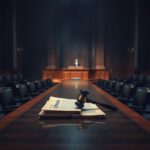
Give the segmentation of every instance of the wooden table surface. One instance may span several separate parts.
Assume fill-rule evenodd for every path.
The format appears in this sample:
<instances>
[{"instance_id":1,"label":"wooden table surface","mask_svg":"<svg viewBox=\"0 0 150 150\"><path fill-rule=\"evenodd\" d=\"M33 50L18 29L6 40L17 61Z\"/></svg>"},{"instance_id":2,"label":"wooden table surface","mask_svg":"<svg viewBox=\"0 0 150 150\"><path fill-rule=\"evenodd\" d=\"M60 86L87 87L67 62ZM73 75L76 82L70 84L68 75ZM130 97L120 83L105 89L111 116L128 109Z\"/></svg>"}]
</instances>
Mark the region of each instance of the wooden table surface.
<instances>
[{"instance_id":1,"label":"wooden table surface","mask_svg":"<svg viewBox=\"0 0 150 150\"><path fill-rule=\"evenodd\" d=\"M50 89L23 105L15 111L9 114L0 120L0 150L59 150L57 149L66 150L107 150L150 150L150 123L142 118L141 116L129 109L114 98L109 95L105 92L97 88L88 81L74 80L69 80L62 83ZM39 120L38 114L41 108L45 103L49 96L54 96L68 98L76 98L78 94L80 89L88 90L90 93L90 97L95 100L115 105L118 109L117 111L113 112L105 108L100 107L106 114L106 119L59 119Z\"/></svg>"}]
</instances>

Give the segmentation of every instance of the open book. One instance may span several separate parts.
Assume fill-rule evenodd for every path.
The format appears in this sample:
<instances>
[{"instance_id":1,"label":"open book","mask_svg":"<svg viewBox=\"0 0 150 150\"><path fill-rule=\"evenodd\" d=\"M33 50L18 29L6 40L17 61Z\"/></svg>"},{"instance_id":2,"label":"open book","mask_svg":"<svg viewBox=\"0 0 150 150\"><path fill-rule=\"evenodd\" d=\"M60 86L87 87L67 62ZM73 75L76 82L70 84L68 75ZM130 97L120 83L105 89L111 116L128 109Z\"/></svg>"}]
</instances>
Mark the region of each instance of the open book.
<instances>
[{"instance_id":1,"label":"open book","mask_svg":"<svg viewBox=\"0 0 150 150\"><path fill-rule=\"evenodd\" d=\"M82 109L77 108L77 106L75 104L76 100L74 99L70 99L55 97L50 96L46 103L45 104L42 108L40 114L39 112L39 117L42 118L103 118L105 117L105 113L101 110L98 108L96 104L89 103L85 103L84 106L84 108Z\"/></svg>"}]
</instances>

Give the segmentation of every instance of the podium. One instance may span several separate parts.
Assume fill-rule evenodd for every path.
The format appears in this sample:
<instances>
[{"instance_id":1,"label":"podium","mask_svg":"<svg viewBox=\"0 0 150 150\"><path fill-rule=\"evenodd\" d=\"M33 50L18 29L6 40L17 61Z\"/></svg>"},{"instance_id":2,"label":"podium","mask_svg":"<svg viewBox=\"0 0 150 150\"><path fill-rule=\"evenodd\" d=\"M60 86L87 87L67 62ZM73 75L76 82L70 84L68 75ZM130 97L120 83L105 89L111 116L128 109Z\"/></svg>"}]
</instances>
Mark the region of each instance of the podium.
<instances>
[{"instance_id":1,"label":"podium","mask_svg":"<svg viewBox=\"0 0 150 150\"><path fill-rule=\"evenodd\" d=\"M89 69L85 68L82 66L68 66L68 68L67 69L63 69L63 73L62 71L63 75L62 73L63 79L75 79L88 80L89 76Z\"/></svg>"},{"instance_id":2,"label":"podium","mask_svg":"<svg viewBox=\"0 0 150 150\"><path fill-rule=\"evenodd\" d=\"M68 69L84 69L84 67L82 66L68 66Z\"/></svg>"}]
</instances>

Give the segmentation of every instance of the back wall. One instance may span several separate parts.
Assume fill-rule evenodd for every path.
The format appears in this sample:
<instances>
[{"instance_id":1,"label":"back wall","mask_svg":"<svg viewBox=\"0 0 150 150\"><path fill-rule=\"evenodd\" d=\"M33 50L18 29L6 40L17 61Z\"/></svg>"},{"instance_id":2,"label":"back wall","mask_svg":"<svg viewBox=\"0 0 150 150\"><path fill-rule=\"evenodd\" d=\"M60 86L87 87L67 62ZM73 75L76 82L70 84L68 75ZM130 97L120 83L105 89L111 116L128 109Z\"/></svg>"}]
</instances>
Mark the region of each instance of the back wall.
<instances>
[{"instance_id":1,"label":"back wall","mask_svg":"<svg viewBox=\"0 0 150 150\"><path fill-rule=\"evenodd\" d=\"M6 24L4 26L0 24L0 38L5 42L0 42L0 52L2 60L0 63L1 70L5 70L16 69L23 72L27 76L36 77L40 77L44 68L53 68L57 69L66 68L71 65L72 65L75 58L79 59L81 65L87 68L105 68L110 72L112 77L122 76L126 73L134 71L135 69L148 70L150 69L149 56L149 40L148 36L150 32L148 24L149 24L149 19L150 3L146 0L140 0L136 1L132 0L88 0L41 0L32 0L28 1L24 0L7 0L7 2L3 0L1 3L0 20ZM22 50L18 52L18 48Z\"/></svg>"}]
</instances>

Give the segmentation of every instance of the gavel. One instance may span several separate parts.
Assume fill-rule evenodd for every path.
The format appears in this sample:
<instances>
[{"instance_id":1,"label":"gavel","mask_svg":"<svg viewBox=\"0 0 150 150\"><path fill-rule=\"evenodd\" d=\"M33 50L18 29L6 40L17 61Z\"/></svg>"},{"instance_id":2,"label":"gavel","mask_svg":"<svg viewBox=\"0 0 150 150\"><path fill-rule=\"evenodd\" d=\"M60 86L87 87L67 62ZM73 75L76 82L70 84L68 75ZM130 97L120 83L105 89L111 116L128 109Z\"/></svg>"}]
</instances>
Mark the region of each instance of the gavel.
<instances>
[{"instance_id":1,"label":"gavel","mask_svg":"<svg viewBox=\"0 0 150 150\"><path fill-rule=\"evenodd\" d=\"M76 106L80 109L82 109L84 107L84 103L87 102L88 102L100 105L108 109L110 109L114 111L118 110L117 109L117 108L111 105L102 103L100 102L94 101L88 97L89 93L90 92L86 91L80 90L80 92L77 98L77 102L75 102Z\"/></svg>"}]
</instances>

